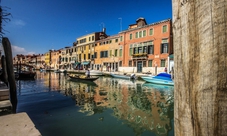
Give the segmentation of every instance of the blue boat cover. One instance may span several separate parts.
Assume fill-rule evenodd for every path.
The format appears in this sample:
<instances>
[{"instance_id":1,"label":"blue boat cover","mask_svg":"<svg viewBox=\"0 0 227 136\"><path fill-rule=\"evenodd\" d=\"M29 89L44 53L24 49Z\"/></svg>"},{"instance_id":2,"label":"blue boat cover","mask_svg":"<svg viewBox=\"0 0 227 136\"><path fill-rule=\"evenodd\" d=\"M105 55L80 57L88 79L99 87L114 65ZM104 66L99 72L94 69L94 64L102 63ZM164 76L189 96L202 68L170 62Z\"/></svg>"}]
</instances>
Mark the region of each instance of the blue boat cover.
<instances>
[{"instance_id":1,"label":"blue boat cover","mask_svg":"<svg viewBox=\"0 0 227 136\"><path fill-rule=\"evenodd\" d=\"M166 73L161 73L156 76L159 76L171 78L171 75Z\"/></svg>"},{"instance_id":2,"label":"blue boat cover","mask_svg":"<svg viewBox=\"0 0 227 136\"><path fill-rule=\"evenodd\" d=\"M172 81L171 76L170 74L165 73L161 73L156 76L152 78L156 79L165 80Z\"/></svg>"}]
</instances>

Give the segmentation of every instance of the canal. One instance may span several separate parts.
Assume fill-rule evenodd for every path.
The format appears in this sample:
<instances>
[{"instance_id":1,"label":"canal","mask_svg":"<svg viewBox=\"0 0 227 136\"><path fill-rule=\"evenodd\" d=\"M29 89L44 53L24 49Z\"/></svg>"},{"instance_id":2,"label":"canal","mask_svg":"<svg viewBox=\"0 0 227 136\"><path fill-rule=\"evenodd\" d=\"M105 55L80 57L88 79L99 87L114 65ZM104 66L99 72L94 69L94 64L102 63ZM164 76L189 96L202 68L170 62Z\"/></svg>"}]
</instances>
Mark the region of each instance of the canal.
<instances>
[{"instance_id":1,"label":"canal","mask_svg":"<svg viewBox=\"0 0 227 136\"><path fill-rule=\"evenodd\" d=\"M62 73L46 72L37 72L36 80L17 80L17 90L18 100L17 113L26 112L34 123L36 128L38 129L43 136L94 136L115 136L119 135L126 136L174 136L174 125L173 121L174 109L174 89L170 86L163 86L155 85L141 81L137 81L133 82L128 80L102 76L94 82L77 82L69 80L66 75Z\"/></svg>"}]
</instances>

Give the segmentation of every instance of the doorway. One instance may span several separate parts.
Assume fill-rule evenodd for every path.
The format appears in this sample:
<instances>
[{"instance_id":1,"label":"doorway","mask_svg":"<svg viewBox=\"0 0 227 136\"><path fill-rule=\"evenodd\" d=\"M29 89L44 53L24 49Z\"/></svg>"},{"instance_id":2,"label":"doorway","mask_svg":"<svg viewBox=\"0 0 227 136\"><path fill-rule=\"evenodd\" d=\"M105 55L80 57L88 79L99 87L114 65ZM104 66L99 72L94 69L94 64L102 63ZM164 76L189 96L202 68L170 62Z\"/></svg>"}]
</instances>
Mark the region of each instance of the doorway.
<instances>
[{"instance_id":1,"label":"doorway","mask_svg":"<svg viewBox=\"0 0 227 136\"><path fill-rule=\"evenodd\" d=\"M142 61L138 61L137 64L137 73L142 73Z\"/></svg>"}]
</instances>

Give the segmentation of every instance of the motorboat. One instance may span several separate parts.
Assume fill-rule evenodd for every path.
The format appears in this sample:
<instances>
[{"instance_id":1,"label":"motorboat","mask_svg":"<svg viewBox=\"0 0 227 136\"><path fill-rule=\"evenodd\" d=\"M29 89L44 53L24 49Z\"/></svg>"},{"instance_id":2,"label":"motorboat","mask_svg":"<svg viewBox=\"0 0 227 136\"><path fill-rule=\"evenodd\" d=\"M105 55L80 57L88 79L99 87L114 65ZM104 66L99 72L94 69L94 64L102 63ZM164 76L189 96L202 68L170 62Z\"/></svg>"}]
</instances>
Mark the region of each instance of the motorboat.
<instances>
[{"instance_id":1,"label":"motorboat","mask_svg":"<svg viewBox=\"0 0 227 136\"><path fill-rule=\"evenodd\" d=\"M90 75L93 76L99 76L103 75L103 72L98 70L90 70Z\"/></svg>"},{"instance_id":2,"label":"motorboat","mask_svg":"<svg viewBox=\"0 0 227 136\"><path fill-rule=\"evenodd\" d=\"M68 71L65 69L60 69L59 71L62 73L66 73Z\"/></svg>"},{"instance_id":3,"label":"motorboat","mask_svg":"<svg viewBox=\"0 0 227 136\"><path fill-rule=\"evenodd\" d=\"M110 73L111 76L115 78L129 79L135 80L136 78L135 74L130 75L132 76L126 75L117 74L113 73Z\"/></svg>"},{"instance_id":4,"label":"motorboat","mask_svg":"<svg viewBox=\"0 0 227 136\"><path fill-rule=\"evenodd\" d=\"M155 84L169 85L172 86L174 85L174 81L172 79L170 74L164 73L159 73L158 75L154 76L141 76L141 78L147 82Z\"/></svg>"}]
</instances>

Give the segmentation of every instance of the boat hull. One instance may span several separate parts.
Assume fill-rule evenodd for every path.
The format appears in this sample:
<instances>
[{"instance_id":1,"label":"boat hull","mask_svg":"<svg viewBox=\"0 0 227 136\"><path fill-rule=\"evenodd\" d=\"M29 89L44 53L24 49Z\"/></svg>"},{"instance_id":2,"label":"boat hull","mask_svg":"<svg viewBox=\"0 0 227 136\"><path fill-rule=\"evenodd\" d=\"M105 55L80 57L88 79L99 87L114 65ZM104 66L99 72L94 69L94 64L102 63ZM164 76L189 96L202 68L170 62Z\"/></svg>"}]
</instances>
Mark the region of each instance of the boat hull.
<instances>
[{"instance_id":1,"label":"boat hull","mask_svg":"<svg viewBox=\"0 0 227 136\"><path fill-rule=\"evenodd\" d=\"M96 70L91 70L90 73L91 76L99 76L103 75L103 72Z\"/></svg>"},{"instance_id":2,"label":"boat hull","mask_svg":"<svg viewBox=\"0 0 227 136\"><path fill-rule=\"evenodd\" d=\"M163 74L162 72L162 74L155 76L146 76L140 77L147 82L155 84L168 85L173 86L174 84L173 80L169 76L168 74Z\"/></svg>"},{"instance_id":3,"label":"boat hull","mask_svg":"<svg viewBox=\"0 0 227 136\"><path fill-rule=\"evenodd\" d=\"M15 78L20 79L35 79L36 73L32 72L26 72L22 73L17 73L17 77Z\"/></svg>"},{"instance_id":4,"label":"boat hull","mask_svg":"<svg viewBox=\"0 0 227 136\"><path fill-rule=\"evenodd\" d=\"M133 79L135 79L130 77L131 76L123 75L115 74L111 73L110 75L115 78L128 79L128 80Z\"/></svg>"},{"instance_id":5,"label":"boat hull","mask_svg":"<svg viewBox=\"0 0 227 136\"><path fill-rule=\"evenodd\" d=\"M91 81L92 82L98 79L100 77L95 77L85 78L87 77L83 78L85 77L82 78L78 76L70 76L68 77L72 80L81 81Z\"/></svg>"}]
</instances>

